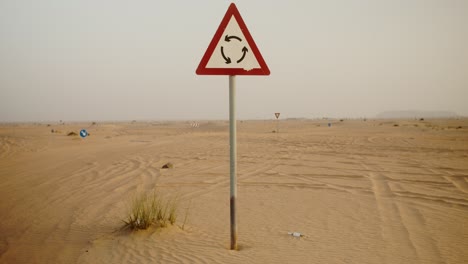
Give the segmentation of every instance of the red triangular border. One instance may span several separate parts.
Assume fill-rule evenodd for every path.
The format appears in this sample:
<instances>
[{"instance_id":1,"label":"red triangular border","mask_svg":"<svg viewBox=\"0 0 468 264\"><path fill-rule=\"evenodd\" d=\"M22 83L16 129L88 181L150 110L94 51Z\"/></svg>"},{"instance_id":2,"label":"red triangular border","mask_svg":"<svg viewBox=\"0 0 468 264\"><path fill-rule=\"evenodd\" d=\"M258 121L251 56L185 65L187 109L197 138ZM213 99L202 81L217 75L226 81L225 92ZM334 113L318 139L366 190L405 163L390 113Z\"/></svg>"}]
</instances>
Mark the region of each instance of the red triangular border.
<instances>
[{"instance_id":1,"label":"red triangular border","mask_svg":"<svg viewBox=\"0 0 468 264\"><path fill-rule=\"evenodd\" d=\"M264 60L240 14L234 3L231 3L213 38L206 51L196 71L196 75L270 75L270 71ZM234 16L252 51L260 66L260 68L256 68L248 71L241 68L205 68L212 55L218 43L221 39L222 35L230 20L231 16Z\"/></svg>"}]
</instances>

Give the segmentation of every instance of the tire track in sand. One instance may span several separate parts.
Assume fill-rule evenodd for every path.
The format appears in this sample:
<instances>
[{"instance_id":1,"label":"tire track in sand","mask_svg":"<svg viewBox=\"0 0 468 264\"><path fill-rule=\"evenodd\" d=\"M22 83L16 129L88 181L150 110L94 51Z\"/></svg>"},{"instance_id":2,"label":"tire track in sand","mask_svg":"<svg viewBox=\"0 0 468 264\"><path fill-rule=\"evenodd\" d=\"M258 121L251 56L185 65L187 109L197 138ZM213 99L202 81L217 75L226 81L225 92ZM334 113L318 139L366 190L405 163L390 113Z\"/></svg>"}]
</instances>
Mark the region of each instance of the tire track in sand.
<instances>
[{"instance_id":1,"label":"tire track in sand","mask_svg":"<svg viewBox=\"0 0 468 264\"><path fill-rule=\"evenodd\" d=\"M382 173L383 169L377 165L369 165L369 163L363 162L360 164L368 171L368 176L371 183L379 214L381 221L381 235L386 245L387 249L384 260L388 263L392 263L391 260L396 256L400 256L400 263L444 263L441 259L439 250L432 238L428 235L428 231L425 226L425 221L419 210L410 205L398 202L388 183L387 177Z\"/></svg>"},{"instance_id":2,"label":"tire track in sand","mask_svg":"<svg viewBox=\"0 0 468 264\"><path fill-rule=\"evenodd\" d=\"M449 182L456 188L461 192L468 194L468 184L466 180L466 177L468 176L462 175L456 175L451 173L447 171L443 171L445 172L444 175L447 175L443 177Z\"/></svg>"},{"instance_id":3,"label":"tire track in sand","mask_svg":"<svg viewBox=\"0 0 468 264\"><path fill-rule=\"evenodd\" d=\"M408 230L404 224L397 204L392 199L393 195L389 186L384 176L379 173L369 172L368 177L372 184L372 187L381 223L381 235L386 245L387 249L384 258L387 264L392 257L392 255L399 255L404 256L408 263L411 263L418 259L418 255L415 246L410 238L410 235ZM361 165L370 170L364 163Z\"/></svg>"}]
</instances>

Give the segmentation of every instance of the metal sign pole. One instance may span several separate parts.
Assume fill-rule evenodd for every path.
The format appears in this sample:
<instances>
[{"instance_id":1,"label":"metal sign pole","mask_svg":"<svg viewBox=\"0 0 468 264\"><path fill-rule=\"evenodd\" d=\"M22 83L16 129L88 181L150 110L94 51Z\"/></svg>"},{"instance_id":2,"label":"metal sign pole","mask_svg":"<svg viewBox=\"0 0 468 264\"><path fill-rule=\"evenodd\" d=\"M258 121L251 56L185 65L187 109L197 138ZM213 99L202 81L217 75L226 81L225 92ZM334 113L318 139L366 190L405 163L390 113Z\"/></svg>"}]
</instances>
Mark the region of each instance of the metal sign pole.
<instances>
[{"instance_id":1,"label":"metal sign pole","mask_svg":"<svg viewBox=\"0 0 468 264\"><path fill-rule=\"evenodd\" d=\"M236 141L236 130L235 97L235 75L229 75L229 109L230 131L230 225L231 243L230 250L237 250L237 238L236 215L236 208L237 186L237 167L236 154L237 150Z\"/></svg>"},{"instance_id":2,"label":"metal sign pole","mask_svg":"<svg viewBox=\"0 0 468 264\"><path fill-rule=\"evenodd\" d=\"M201 75L229 75L229 99L230 139L230 218L231 250L237 250L236 204L237 189L236 132L235 93L235 79L236 75L270 75L270 71L241 16L235 4L231 3L204 55L201 60L196 70L196 74ZM257 65L253 69L252 65ZM243 52L241 56L239 52Z\"/></svg>"},{"instance_id":3,"label":"metal sign pole","mask_svg":"<svg viewBox=\"0 0 468 264\"><path fill-rule=\"evenodd\" d=\"M274 132L279 133L279 118L280 114L278 111L276 114L275 112L276 121L277 119L276 124L276 131Z\"/></svg>"},{"instance_id":4,"label":"metal sign pole","mask_svg":"<svg viewBox=\"0 0 468 264\"><path fill-rule=\"evenodd\" d=\"M276 130L278 134L279 132L279 121L278 117L276 118L277 120L276 124L277 122L277 130Z\"/></svg>"}]
</instances>

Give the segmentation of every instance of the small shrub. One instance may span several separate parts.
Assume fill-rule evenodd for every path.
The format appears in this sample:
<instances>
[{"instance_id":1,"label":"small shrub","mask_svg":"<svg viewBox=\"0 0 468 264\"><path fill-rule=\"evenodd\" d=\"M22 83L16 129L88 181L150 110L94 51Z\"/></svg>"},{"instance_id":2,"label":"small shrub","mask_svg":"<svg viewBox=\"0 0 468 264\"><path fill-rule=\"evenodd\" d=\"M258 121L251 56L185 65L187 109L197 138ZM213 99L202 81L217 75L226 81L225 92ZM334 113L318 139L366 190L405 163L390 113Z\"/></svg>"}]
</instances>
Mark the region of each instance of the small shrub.
<instances>
[{"instance_id":1,"label":"small shrub","mask_svg":"<svg viewBox=\"0 0 468 264\"><path fill-rule=\"evenodd\" d=\"M152 223L155 217L157 208L158 198L155 192L153 195L143 194L133 199L130 211L126 221L124 219L125 227L129 227L132 229L147 229Z\"/></svg>"},{"instance_id":2,"label":"small shrub","mask_svg":"<svg viewBox=\"0 0 468 264\"><path fill-rule=\"evenodd\" d=\"M70 132L66 135L69 136L75 136L79 135L75 132L73 131L71 132Z\"/></svg>"},{"instance_id":3,"label":"small shrub","mask_svg":"<svg viewBox=\"0 0 468 264\"><path fill-rule=\"evenodd\" d=\"M123 220L124 224L123 229L128 229L137 230L146 229L153 225L156 227L166 227L168 222L172 225L174 225L177 219L178 198L163 198L157 191L153 191L153 193L143 193L137 196L133 199L127 216L125 220Z\"/></svg>"}]
</instances>

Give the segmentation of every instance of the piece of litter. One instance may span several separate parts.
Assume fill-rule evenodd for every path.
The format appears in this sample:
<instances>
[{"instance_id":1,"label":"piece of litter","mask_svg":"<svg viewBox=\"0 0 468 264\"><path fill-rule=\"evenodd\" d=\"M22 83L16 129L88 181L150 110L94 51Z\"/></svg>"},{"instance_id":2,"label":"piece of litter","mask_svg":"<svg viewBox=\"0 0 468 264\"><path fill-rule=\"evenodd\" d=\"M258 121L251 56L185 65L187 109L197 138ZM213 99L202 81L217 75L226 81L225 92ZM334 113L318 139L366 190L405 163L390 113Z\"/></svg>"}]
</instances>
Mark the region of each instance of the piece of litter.
<instances>
[{"instance_id":1,"label":"piece of litter","mask_svg":"<svg viewBox=\"0 0 468 264\"><path fill-rule=\"evenodd\" d=\"M162 169L171 169L175 166L170 162L165 164L162 166Z\"/></svg>"},{"instance_id":2,"label":"piece of litter","mask_svg":"<svg viewBox=\"0 0 468 264\"><path fill-rule=\"evenodd\" d=\"M288 232L288 234L293 236L294 237L303 237L304 235L298 232Z\"/></svg>"}]
</instances>

